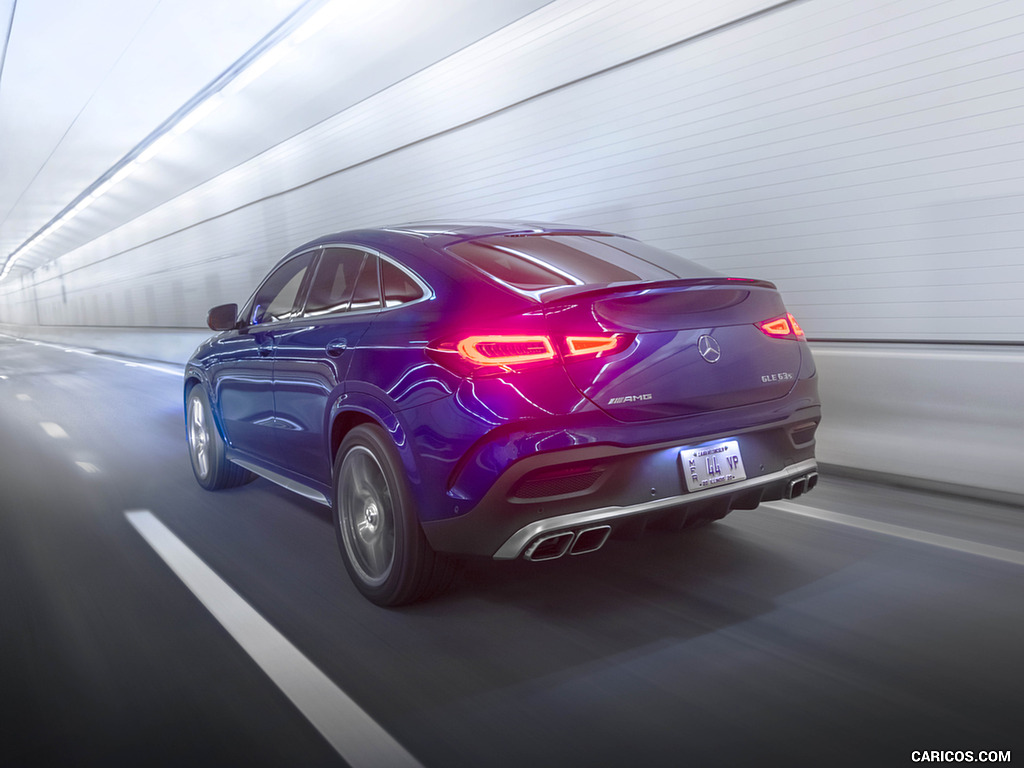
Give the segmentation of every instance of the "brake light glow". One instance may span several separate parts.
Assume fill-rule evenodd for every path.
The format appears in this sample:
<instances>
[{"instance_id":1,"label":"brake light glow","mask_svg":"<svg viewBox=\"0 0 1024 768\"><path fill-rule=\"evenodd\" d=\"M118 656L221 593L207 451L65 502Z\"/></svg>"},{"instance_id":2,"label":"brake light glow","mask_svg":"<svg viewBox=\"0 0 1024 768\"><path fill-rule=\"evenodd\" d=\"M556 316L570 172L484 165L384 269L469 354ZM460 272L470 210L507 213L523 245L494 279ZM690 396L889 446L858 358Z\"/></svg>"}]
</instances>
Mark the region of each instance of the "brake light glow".
<instances>
[{"instance_id":1,"label":"brake light glow","mask_svg":"<svg viewBox=\"0 0 1024 768\"><path fill-rule=\"evenodd\" d=\"M478 365L495 366L507 366L556 359L556 353L548 337L543 335L487 335L468 337L460 341L456 348L463 358Z\"/></svg>"},{"instance_id":2,"label":"brake light glow","mask_svg":"<svg viewBox=\"0 0 1024 768\"><path fill-rule=\"evenodd\" d=\"M427 350L431 357L460 375L498 375L523 369L554 364L561 360L565 362L598 358L625 350L635 338L634 334L619 333L599 336L570 336L539 334L488 333L440 340L430 345Z\"/></svg>"},{"instance_id":3,"label":"brake light glow","mask_svg":"<svg viewBox=\"0 0 1024 768\"><path fill-rule=\"evenodd\" d=\"M768 336L776 338L786 338L797 339L805 337L805 333L791 313L788 313L784 316L775 318L757 323L758 328Z\"/></svg>"}]
</instances>

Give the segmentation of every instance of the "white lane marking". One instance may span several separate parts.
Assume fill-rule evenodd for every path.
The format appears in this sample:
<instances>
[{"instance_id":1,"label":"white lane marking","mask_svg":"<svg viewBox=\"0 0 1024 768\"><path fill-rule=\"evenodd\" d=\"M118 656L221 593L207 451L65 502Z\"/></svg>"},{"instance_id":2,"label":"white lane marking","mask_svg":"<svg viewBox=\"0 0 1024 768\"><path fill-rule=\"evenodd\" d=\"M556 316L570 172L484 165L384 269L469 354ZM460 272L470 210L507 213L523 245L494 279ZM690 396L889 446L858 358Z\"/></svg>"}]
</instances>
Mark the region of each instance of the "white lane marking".
<instances>
[{"instance_id":1,"label":"white lane marking","mask_svg":"<svg viewBox=\"0 0 1024 768\"><path fill-rule=\"evenodd\" d=\"M135 368L143 368L179 377L183 376L184 367L177 369L171 367L125 360L118 358L107 358L123 363L126 367Z\"/></svg>"},{"instance_id":2,"label":"white lane marking","mask_svg":"<svg viewBox=\"0 0 1024 768\"><path fill-rule=\"evenodd\" d=\"M81 469L88 474L95 474L100 472L100 469L95 465L89 462L85 461L75 461L75 464Z\"/></svg>"},{"instance_id":3,"label":"white lane marking","mask_svg":"<svg viewBox=\"0 0 1024 768\"><path fill-rule=\"evenodd\" d=\"M422 768L421 764L258 613L148 510L125 511L126 518L222 625L348 763L355 768L378 766Z\"/></svg>"},{"instance_id":4,"label":"white lane marking","mask_svg":"<svg viewBox=\"0 0 1024 768\"><path fill-rule=\"evenodd\" d=\"M65 439L69 437L68 433L58 424L51 422L40 422L40 425L45 432L51 437L57 439Z\"/></svg>"},{"instance_id":5,"label":"white lane marking","mask_svg":"<svg viewBox=\"0 0 1024 768\"><path fill-rule=\"evenodd\" d=\"M764 502L763 506L785 512L813 518L860 529L970 554L1024 566L1024 552L983 544L948 536L926 532L911 528L857 517L850 515L784 501Z\"/></svg>"},{"instance_id":6,"label":"white lane marking","mask_svg":"<svg viewBox=\"0 0 1024 768\"><path fill-rule=\"evenodd\" d=\"M80 354L95 359L119 363L128 367L143 368L175 376L183 376L184 366L180 368L175 368L169 364L165 366L140 362L110 354L97 354L96 350L85 348L77 348L45 342L15 337L9 337L18 341L60 350L66 352Z\"/></svg>"},{"instance_id":7,"label":"white lane marking","mask_svg":"<svg viewBox=\"0 0 1024 768\"><path fill-rule=\"evenodd\" d=\"M23 393L16 394L16 399L20 401L30 401L31 399L30 395Z\"/></svg>"}]
</instances>

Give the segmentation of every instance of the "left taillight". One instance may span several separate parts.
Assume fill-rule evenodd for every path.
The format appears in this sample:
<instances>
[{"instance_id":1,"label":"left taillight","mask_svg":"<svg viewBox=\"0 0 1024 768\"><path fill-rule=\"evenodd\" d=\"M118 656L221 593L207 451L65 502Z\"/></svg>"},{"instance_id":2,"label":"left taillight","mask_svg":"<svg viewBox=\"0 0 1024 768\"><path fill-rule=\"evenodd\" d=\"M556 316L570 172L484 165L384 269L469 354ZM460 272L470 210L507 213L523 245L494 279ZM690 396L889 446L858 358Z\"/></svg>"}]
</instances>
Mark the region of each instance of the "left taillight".
<instances>
[{"instance_id":1,"label":"left taillight","mask_svg":"<svg viewBox=\"0 0 1024 768\"><path fill-rule=\"evenodd\" d=\"M467 362L483 366L512 366L556 360L556 353L549 337L542 335L500 335L489 335L469 336L458 341L455 346L458 353Z\"/></svg>"},{"instance_id":2,"label":"left taillight","mask_svg":"<svg viewBox=\"0 0 1024 768\"><path fill-rule=\"evenodd\" d=\"M544 334L513 334L496 333L463 336L430 344L428 349L433 357L458 373L496 374L528 369L557 362L560 358L567 361L604 356L621 350L628 346L633 337L626 334L616 334L597 336L555 336Z\"/></svg>"},{"instance_id":3,"label":"left taillight","mask_svg":"<svg viewBox=\"0 0 1024 768\"><path fill-rule=\"evenodd\" d=\"M803 339L805 335L804 331L791 313L787 313L786 315L759 322L756 325L764 334L773 338Z\"/></svg>"}]
</instances>

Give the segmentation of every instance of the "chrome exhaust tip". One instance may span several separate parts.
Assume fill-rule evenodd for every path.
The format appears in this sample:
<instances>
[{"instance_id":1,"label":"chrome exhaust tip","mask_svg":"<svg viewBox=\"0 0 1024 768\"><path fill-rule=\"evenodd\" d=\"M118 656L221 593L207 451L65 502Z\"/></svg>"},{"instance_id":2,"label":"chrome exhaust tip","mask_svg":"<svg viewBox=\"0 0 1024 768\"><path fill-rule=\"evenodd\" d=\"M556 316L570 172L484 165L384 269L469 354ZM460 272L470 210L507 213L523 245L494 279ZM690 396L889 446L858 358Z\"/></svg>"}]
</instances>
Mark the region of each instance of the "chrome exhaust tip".
<instances>
[{"instance_id":1,"label":"chrome exhaust tip","mask_svg":"<svg viewBox=\"0 0 1024 768\"><path fill-rule=\"evenodd\" d=\"M535 562L556 559L562 557L568 550L575 538L575 534L568 531L562 532L540 537L529 546L524 553L524 559Z\"/></svg>"},{"instance_id":2,"label":"chrome exhaust tip","mask_svg":"<svg viewBox=\"0 0 1024 768\"><path fill-rule=\"evenodd\" d=\"M601 548L608 539L611 532L611 526L603 525L581 530L570 548L570 555L577 555L592 552Z\"/></svg>"},{"instance_id":3,"label":"chrome exhaust tip","mask_svg":"<svg viewBox=\"0 0 1024 768\"><path fill-rule=\"evenodd\" d=\"M796 498L810 491L817 485L819 477L818 472L812 472L808 474L789 481L786 493L786 498L791 499Z\"/></svg>"}]
</instances>

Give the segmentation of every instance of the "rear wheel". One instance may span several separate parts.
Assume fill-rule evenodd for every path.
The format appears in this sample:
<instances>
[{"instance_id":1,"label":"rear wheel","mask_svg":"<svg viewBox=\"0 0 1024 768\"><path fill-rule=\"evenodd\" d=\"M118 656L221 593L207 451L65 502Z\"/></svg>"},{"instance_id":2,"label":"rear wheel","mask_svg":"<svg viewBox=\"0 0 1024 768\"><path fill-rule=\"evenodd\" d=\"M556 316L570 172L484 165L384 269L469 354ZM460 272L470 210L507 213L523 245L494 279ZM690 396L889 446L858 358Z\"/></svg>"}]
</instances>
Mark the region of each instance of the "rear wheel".
<instances>
[{"instance_id":1,"label":"rear wheel","mask_svg":"<svg viewBox=\"0 0 1024 768\"><path fill-rule=\"evenodd\" d=\"M196 385L189 392L186 409L186 431L192 468L197 481L203 488L212 491L242 485L254 479L255 475L239 466L233 464L226 459L224 442L214 421L209 401L201 385Z\"/></svg>"},{"instance_id":2,"label":"rear wheel","mask_svg":"<svg viewBox=\"0 0 1024 768\"><path fill-rule=\"evenodd\" d=\"M427 541L418 520L412 495L398 455L386 433L375 425L364 424L352 429L343 441L335 462L334 519L337 537L347 571L360 592L371 601L382 606L397 606L432 596L447 587L455 576L455 563L449 558L434 552Z\"/></svg>"}]
</instances>

